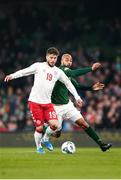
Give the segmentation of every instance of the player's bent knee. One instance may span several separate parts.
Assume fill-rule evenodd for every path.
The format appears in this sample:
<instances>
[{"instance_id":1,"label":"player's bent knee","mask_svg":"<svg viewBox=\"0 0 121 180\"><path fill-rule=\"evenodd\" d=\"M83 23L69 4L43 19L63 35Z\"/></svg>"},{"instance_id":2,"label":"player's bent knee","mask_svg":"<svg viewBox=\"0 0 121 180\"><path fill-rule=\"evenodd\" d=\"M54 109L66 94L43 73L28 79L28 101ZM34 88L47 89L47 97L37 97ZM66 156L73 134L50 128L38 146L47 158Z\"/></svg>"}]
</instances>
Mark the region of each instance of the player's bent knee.
<instances>
[{"instance_id":1,"label":"player's bent knee","mask_svg":"<svg viewBox=\"0 0 121 180\"><path fill-rule=\"evenodd\" d=\"M86 129L89 127L89 124L82 118L78 120L77 119L76 124L80 126L81 128Z\"/></svg>"},{"instance_id":2,"label":"player's bent knee","mask_svg":"<svg viewBox=\"0 0 121 180\"><path fill-rule=\"evenodd\" d=\"M36 126L36 131L39 132L39 133L43 131L43 126L38 126L37 128Z\"/></svg>"},{"instance_id":3,"label":"player's bent knee","mask_svg":"<svg viewBox=\"0 0 121 180\"><path fill-rule=\"evenodd\" d=\"M58 129L58 122L56 121L50 121L50 128L55 131L56 130Z\"/></svg>"}]
</instances>

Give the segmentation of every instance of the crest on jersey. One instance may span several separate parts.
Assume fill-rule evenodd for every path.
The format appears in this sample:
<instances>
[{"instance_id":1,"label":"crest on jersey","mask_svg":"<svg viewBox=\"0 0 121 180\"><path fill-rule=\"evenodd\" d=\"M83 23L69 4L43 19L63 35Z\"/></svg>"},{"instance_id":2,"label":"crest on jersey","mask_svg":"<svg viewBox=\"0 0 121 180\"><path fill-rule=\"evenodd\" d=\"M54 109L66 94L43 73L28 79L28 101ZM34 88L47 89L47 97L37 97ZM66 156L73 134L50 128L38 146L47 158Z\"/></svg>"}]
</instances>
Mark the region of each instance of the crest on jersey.
<instances>
[{"instance_id":1,"label":"crest on jersey","mask_svg":"<svg viewBox=\"0 0 121 180\"><path fill-rule=\"evenodd\" d=\"M54 71L54 75L56 76L57 75L57 71Z\"/></svg>"},{"instance_id":2,"label":"crest on jersey","mask_svg":"<svg viewBox=\"0 0 121 180\"><path fill-rule=\"evenodd\" d=\"M39 125L41 124L41 121L40 120L36 120L36 124Z\"/></svg>"}]
</instances>

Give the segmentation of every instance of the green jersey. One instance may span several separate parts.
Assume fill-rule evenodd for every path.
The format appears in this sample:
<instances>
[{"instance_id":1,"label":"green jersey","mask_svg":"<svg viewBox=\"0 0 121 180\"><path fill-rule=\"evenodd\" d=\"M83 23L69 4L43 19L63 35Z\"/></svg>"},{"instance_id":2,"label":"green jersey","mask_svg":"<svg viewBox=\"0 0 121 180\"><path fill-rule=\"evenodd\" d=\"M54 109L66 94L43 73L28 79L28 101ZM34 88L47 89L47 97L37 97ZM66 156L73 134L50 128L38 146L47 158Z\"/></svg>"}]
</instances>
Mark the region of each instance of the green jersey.
<instances>
[{"instance_id":1,"label":"green jersey","mask_svg":"<svg viewBox=\"0 0 121 180\"><path fill-rule=\"evenodd\" d=\"M91 67L87 68L85 68L81 69L81 68L74 70L72 70L64 66L60 66L59 68L69 77L72 83L75 87L75 88L83 90L92 90L92 87L90 86L83 86L78 83L74 78L75 77L80 76L92 71L92 68ZM57 81L54 87L51 99L53 104L67 104L69 101L69 92L65 85L59 81Z\"/></svg>"}]
</instances>

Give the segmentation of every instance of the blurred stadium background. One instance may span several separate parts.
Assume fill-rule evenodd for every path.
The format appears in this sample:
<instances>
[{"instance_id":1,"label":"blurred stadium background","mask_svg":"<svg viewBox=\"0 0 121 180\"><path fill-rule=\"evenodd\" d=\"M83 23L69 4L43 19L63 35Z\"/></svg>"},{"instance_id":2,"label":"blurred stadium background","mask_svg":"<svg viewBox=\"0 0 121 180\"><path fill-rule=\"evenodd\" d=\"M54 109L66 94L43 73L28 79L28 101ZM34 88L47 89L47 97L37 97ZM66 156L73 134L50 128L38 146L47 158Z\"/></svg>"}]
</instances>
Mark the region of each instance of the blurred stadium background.
<instances>
[{"instance_id":1,"label":"blurred stadium background","mask_svg":"<svg viewBox=\"0 0 121 180\"><path fill-rule=\"evenodd\" d=\"M89 73L85 76L81 76L78 80L81 84L88 85L99 81L104 82L108 77L112 77L108 83L106 80L106 86L103 91L95 92L79 92L85 101L85 105L82 109L83 114L92 127L96 129L106 141L113 141L115 146L121 146L121 75L121 24L120 1L95 1L84 0L66 1L63 0L59 1L46 1L42 0L40 1L28 0L6 1L0 1L0 146L34 146L33 137L33 133L34 129L32 120L27 107L27 100L33 81L33 77L31 76L12 81L8 83L4 83L3 80L6 74L17 71L19 69L24 68L32 64L39 58L42 60L48 47L53 46L58 47L62 54L68 52L72 54L74 61L73 68L91 66L94 62L99 61L103 64L103 69L93 73ZM53 139L55 145L60 145L61 141L69 140L76 141L76 145L85 146L93 146L95 145L78 127L65 120L63 128L64 133L60 140Z\"/></svg>"}]
</instances>

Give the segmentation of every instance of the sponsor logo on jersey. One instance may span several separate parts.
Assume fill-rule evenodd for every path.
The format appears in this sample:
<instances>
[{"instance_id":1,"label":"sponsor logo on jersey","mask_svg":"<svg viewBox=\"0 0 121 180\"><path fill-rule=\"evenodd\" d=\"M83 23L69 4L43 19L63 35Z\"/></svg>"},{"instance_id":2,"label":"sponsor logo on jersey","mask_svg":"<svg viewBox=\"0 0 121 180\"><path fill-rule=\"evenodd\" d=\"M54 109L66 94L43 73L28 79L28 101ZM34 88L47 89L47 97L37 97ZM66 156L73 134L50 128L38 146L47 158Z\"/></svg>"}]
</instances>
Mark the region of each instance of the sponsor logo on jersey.
<instances>
[{"instance_id":1,"label":"sponsor logo on jersey","mask_svg":"<svg viewBox=\"0 0 121 180\"><path fill-rule=\"evenodd\" d=\"M43 68L43 72L46 72L45 68L44 70Z\"/></svg>"}]
</instances>

